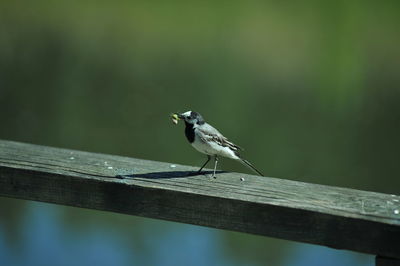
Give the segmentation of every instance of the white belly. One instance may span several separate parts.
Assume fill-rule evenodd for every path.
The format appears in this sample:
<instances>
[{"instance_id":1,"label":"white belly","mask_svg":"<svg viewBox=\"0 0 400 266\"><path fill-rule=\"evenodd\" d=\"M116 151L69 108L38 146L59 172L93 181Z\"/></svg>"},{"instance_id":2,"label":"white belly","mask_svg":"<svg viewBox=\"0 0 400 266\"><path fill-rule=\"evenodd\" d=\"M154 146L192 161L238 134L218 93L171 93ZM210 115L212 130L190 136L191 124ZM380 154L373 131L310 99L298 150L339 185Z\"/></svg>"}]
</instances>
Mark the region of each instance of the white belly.
<instances>
[{"instance_id":1,"label":"white belly","mask_svg":"<svg viewBox=\"0 0 400 266\"><path fill-rule=\"evenodd\" d=\"M224 147L212 142L206 143L201 140L197 135L195 135L195 139L193 143L190 144L198 151L205 154L213 156L215 155L229 158L234 159L239 159L239 158L232 150L227 147Z\"/></svg>"}]
</instances>

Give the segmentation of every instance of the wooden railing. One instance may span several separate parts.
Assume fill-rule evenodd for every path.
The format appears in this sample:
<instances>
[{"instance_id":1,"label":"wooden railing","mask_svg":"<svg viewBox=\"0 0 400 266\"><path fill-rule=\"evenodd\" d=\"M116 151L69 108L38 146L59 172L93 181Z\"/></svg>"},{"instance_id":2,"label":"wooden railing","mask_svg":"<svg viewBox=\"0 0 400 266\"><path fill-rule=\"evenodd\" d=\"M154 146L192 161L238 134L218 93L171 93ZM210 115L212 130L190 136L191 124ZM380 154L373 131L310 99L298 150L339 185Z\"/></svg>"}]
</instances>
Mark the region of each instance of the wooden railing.
<instances>
[{"instance_id":1,"label":"wooden railing","mask_svg":"<svg viewBox=\"0 0 400 266\"><path fill-rule=\"evenodd\" d=\"M398 265L400 261L400 196L299 182L281 179L236 173L219 172L216 179L210 178L210 172L199 175L195 172L197 168L175 164L41 146L0 140L0 196L47 202L154 218L255 234L355 251L377 255L376 265Z\"/></svg>"}]
</instances>

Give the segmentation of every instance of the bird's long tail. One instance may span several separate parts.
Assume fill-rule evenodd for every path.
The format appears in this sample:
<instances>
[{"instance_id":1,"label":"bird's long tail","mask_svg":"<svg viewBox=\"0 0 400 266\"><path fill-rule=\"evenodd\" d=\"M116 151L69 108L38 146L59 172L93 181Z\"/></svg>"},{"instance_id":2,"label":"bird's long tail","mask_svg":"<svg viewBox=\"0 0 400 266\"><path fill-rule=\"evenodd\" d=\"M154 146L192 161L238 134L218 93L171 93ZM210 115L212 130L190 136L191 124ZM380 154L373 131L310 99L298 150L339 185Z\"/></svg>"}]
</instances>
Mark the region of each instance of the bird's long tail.
<instances>
[{"instance_id":1,"label":"bird's long tail","mask_svg":"<svg viewBox=\"0 0 400 266\"><path fill-rule=\"evenodd\" d=\"M263 176L264 176L261 172L254 167L250 162L242 158L239 158L241 163L248 167L258 174L258 175Z\"/></svg>"}]
</instances>

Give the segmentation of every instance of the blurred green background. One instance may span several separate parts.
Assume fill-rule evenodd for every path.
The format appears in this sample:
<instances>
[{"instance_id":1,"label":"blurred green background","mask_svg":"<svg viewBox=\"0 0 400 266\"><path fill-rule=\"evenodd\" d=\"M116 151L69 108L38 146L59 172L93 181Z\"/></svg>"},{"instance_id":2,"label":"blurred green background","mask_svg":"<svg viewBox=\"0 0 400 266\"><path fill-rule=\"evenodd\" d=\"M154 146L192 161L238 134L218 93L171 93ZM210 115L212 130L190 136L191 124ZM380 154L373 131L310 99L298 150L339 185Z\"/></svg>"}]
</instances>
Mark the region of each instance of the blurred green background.
<instances>
[{"instance_id":1,"label":"blurred green background","mask_svg":"<svg viewBox=\"0 0 400 266\"><path fill-rule=\"evenodd\" d=\"M238 1L34 1L2 0L0 4L0 138L32 143L192 165L201 165L205 158L188 145L181 125L173 126L168 116L171 112L193 110L200 112L209 123L215 126L232 141L245 148L244 156L269 176L395 194L400 194L398 153L400 148L400 1L393 1ZM313 261L331 256L332 265L373 265L373 257L273 239L154 220L46 204L0 198L0 259L16 265L69 265L68 258L77 258L74 265L86 265L85 257L89 246L96 256L107 256L116 265L205 265L312 265ZM222 159L220 167L228 171L249 172L236 162ZM34 260L47 253L47 247L53 247L55 255L45 264ZM87 243L78 248L71 248L79 241ZM203 259L197 264L192 260L196 256ZM27 254L33 246L38 251ZM154 260L154 256L160 256L164 260ZM108 261L100 258L98 265Z\"/></svg>"}]
</instances>

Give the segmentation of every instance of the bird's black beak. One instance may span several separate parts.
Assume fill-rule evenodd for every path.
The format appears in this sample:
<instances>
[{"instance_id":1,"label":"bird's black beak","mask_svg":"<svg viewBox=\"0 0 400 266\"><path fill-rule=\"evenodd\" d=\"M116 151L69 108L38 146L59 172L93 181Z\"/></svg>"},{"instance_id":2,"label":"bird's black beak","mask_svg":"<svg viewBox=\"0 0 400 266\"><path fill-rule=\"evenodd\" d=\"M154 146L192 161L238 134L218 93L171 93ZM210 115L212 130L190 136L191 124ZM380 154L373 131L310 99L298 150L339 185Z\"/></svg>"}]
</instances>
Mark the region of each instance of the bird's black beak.
<instances>
[{"instance_id":1,"label":"bird's black beak","mask_svg":"<svg viewBox=\"0 0 400 266\"><path fill-rule=\"evenodd\" d=\"M177 113L176 113L179 119L180 119L184 120L185 118L186 117L181 114Z\"/></svg>"}]
</instances>

